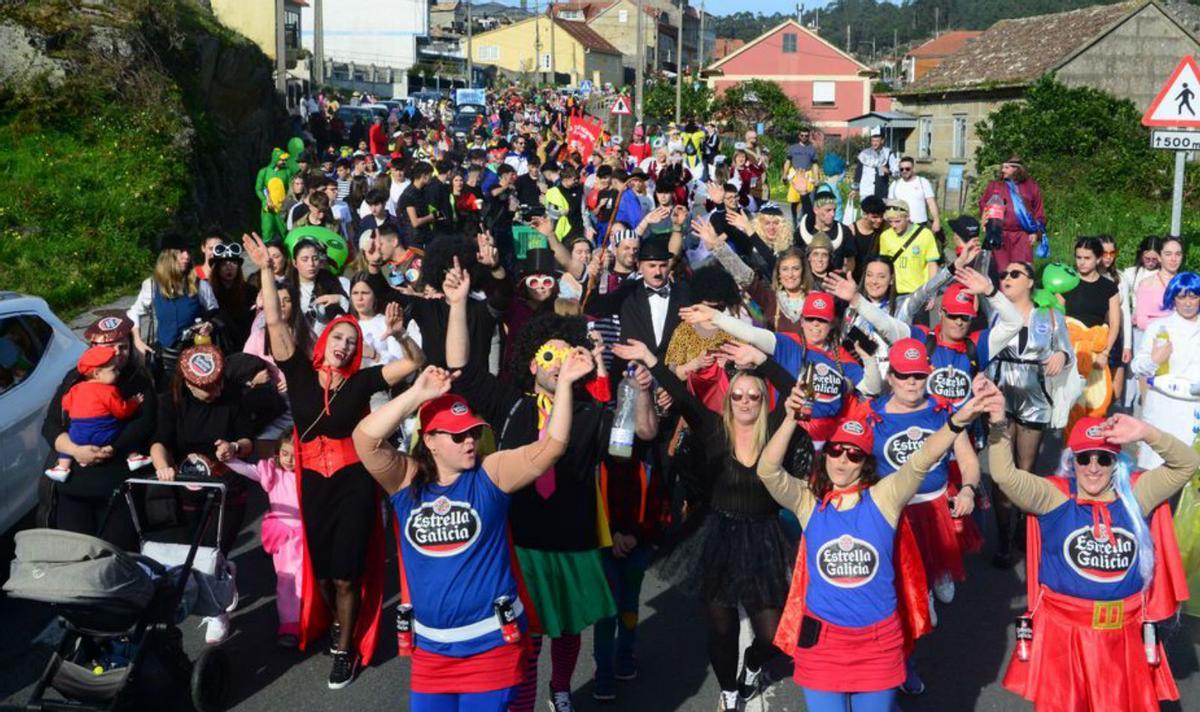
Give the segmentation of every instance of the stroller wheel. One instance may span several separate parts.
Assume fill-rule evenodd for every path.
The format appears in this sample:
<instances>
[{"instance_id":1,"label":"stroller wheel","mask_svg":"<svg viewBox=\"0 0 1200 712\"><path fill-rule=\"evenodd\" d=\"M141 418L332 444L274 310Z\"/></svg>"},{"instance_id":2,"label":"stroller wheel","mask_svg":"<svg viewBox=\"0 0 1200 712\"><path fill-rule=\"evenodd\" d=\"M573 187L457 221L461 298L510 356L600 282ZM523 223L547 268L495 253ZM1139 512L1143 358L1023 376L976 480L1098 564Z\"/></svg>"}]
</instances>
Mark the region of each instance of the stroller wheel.
<instances>
[{"instance_id":1,"label":"stroller wheel","mask_svg":"<svg viewBox=\"0 0 1200 712\"><path fill-rule=\"evenodd\" d=\"M220 647L209 647L199 654L193 666L190 684L192 705L197 712L215 712L224 709L228 691L230 670L228 658Z\"/></svg>"}]
</instances>

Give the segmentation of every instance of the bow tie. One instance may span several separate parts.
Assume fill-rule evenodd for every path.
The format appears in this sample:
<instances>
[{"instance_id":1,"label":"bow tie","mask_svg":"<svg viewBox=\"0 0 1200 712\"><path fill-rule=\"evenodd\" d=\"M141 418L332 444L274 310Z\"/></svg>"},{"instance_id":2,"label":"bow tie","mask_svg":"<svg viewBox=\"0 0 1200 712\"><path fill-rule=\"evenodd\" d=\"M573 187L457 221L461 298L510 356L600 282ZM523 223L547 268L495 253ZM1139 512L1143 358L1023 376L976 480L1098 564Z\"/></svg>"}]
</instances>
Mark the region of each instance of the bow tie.
<instances>
[{"instance_id":1,"label":"bow tie","mask_svg":"<svg viewBox=\"0 0 1200 712\"><path fill-rule=\"evenodd\" d=\"M652 288L647 285L646 288L650 294L669 299L670 293L670 286L666 285L660 288Z\"/></svg>"}]
</instances>

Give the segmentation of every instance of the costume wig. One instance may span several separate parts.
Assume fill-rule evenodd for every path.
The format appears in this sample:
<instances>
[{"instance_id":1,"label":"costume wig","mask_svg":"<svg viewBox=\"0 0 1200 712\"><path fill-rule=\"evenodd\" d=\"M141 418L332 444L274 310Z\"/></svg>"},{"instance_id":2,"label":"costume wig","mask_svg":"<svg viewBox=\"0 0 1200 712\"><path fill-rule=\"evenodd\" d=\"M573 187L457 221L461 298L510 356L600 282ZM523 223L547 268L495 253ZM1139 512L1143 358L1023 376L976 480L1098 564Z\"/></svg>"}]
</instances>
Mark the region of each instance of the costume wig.
<instances>
[{"instance_id":1,"label":"costume wig","mask_svg":"<svg viewBox=\"0 0 1200 712\"><path fill-rule=\"evenodd\" d=\"M518 333L512 351L511 372L514 376L519 387L526 392L532 392L534 379L529 369L529 364L543 344L552 339L561 339L571 346L592 347L587 337L586 321L583 317L561 316L552 312L539 314L530 320Z\"/></svg>"},{"instance_id":2,"label":"costume wig","mask_svg":"<svg viewBox=\"0 0 1200 712\"><path fill-rule=\"evenodd\" d=\"M1180 272L1169 282L1165 291L1161 307L1162 311L1173 311L1176 298L1182 294L1189 293L1200 296L1200 274L1193 272Z\"/></svg>"}]
</instances>

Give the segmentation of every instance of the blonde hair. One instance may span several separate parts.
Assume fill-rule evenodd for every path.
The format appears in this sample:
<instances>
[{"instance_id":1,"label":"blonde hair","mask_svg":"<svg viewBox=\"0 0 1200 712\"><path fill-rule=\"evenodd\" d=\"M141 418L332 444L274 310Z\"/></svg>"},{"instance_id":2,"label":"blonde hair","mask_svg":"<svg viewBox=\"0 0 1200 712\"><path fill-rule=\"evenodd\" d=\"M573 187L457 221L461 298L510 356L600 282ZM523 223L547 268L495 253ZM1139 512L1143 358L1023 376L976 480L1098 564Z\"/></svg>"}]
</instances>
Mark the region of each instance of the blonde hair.
<instances>
[{"instance_id":1,"label":"blonde hair","mask_svg":"<svg viewBox=\"0 0 1200 712\"><path fill-rule=\"evenodd\" d=\"M198 280L194 271L190 270L186 273L179 269L179 256L182 250L172 249L164 249L159 253L153 274L153 278L158 287L160 292L165 298L172 299L182 296L196 296L198 292Z\"/></svg>"},{"instance_id":2,"label":"blonde hair","mask_svg":"<svg viewBox=\"0 0 1200 712\"><path fill-rule=\"evenodd\" d=\"M779 223L777 235L770 243L772 250L777 256L792 247L794 243L794 227L790 218L782 213L778 215L767 215L760 212L754 216L754 224L756 233L766 242L766 232L763 226L763 218L776 218Z\"/></svg>"},{"instance_id":3,"label":"blonde hair","mask_svg":"<svg viewBox=\"0 0 1200 712\"><path fill-rule=\"evenodd\" d=\"M735 382L745 380L757 387L760 394L760 410L757 418L753 426L753 446L756 456L761 453L767 443L769 434L767 398L769 397L765 381L761 378L747 371L739 371L731 378L723 399L722 414L722 420L731 457L736 460L735 452L736 444L734 439L735 425L732 407L732 394Z\"/></svg>"}]
</instances>

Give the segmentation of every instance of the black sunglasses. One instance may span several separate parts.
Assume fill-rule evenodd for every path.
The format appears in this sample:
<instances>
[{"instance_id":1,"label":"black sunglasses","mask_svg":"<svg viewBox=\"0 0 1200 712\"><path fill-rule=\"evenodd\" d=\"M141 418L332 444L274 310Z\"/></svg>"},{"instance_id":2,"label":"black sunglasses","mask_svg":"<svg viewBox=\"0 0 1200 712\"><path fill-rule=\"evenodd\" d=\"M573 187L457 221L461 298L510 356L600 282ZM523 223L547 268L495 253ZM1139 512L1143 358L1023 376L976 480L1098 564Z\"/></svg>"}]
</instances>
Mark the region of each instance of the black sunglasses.
<instances>
[{"instance_id":1,"label":"black sunglasses","mask_svg":"<svg viewBox=\"0 0 1200 712\"><path fill-rule=\"evenodd\" d=\"M840 443L833 443L828 445L823 449L827 457L835 459L845 455L850 462L856 464L862 463L866 457L866 453L859 448L851 445L844 445Z\"/></svg>"},{"instance_id":2,"label":"black sunglasses","mask_svg":"<svg viewBox=\"0 0 1200 712\"><path fill-rule=\"evenodd\" d=\"M973 317L968 315L958 314L945 314L944 318L952 320L965 321L971 321Z\"/></svg>"},{"instance_id":3,"label":"black sunglasses","mask_svg":"<svg viewBox=\"0 0 1200 712\"><path fill-rule=\"evenodd\" d=\"M469 436L472 440L477 441L481 438L483 429L482 426L478 426L459 433L445 433L451 438L454 443L459 444L463 443Z\"/></svg>"},{"instance_id":4,"label":"black sunglasses","mask_svg":"<svg viewBox=\"0 0 1200 712\"><path fill-rule=\"evenodd\" d=\"M916 379L919 380L925 380L929 377L927 374L919 373L900 373L892 371L891 374L898 380L904 381Z\"/></svg>"},{"instance_id":5,"label":"black sunglasses","mask_svg":"<svg viewBox=\"0 0 1200 712\"><path fill-rule=\"evenodd\" d=\"M1002 276L1010 278L1027 277L1031 277L1024 270L1016 269L1005 272Z\"/></svg>"},{"instance_id":6,"label":"black sunglasses","mask_svg":"<svg viewBox=\"0 0 1200 712\"><path fill-rule=\"evenodd\" d=\"M1094 461L1102 467L1110 467L1115 461L1115 455L1106 451L1086 451L1075 454L1075 461L1078 466L1087 466L1090 462Z\"/></svg>"}]
</instances>

